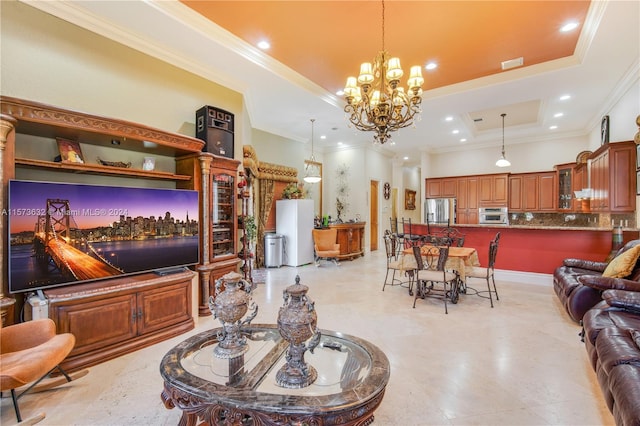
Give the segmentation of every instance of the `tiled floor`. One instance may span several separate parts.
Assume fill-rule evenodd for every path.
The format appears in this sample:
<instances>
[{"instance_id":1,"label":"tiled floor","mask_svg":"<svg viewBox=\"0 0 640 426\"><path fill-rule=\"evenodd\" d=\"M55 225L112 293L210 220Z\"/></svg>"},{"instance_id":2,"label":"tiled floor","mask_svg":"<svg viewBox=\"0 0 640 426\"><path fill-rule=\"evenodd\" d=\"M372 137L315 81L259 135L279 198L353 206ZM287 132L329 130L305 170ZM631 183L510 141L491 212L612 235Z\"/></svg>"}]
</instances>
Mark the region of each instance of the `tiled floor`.
<instances>
[{"instance_id":1,"label":"tiled floor","mask_svg":"<svg viewBox=\"0 0 640 426\"><path fill-rule=\"evenodd\" d=\"M405 288L393 287L381 291L385 270L384 252L378 251L352 262L346 261L339 266L324 262L319 269L312 265L297 268L287 267L268 270L265 284L258 285L253 296L260 308L254 323L275 323L284 288L294 283L295 274L300 274L302 283L310 287L309 295L316 303L320 328L339 331L369 340L385 352L391 364L391 375L384 399L375 415L375 425L613 425L614 421L608 411L578 335L580 327L569 319L557 300L549 281L535 286L498 281L500 299L491 310L488 300L464 294L458 304L449 306L449 314L445 315L442 301L434 299L418 300L415 310ZM20 403L25 418L41 410L48 414L42 425L176 425L181 415L177 409L167 410L161 402L162 381L159 372L160 360L166 351L190 335L220 325L216 320L206 317L199 320L195 330L184 335L91 368L88 376L52 391L25 396ZM1 425L16 423L10 399L5 397L2 401Z\"/></svg>"}]
</instances>

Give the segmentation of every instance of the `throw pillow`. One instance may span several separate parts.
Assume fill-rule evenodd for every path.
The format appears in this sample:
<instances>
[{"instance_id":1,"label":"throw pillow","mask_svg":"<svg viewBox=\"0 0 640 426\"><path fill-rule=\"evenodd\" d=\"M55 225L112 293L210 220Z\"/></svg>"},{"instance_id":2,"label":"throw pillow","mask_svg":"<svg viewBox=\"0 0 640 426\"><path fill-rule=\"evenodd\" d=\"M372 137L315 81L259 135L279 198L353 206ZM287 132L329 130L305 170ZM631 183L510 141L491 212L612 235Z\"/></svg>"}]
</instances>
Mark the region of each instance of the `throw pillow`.
<instances>
[{"instance_id":1,"label":"throw pillow","mask_svg":"<svg viewBox=\"0 0 640 426\"><path fill-rule=\"evenodd\" d=\"M640 255L640 245L638 245L629 249L617 256L608 264L601 276L615 278L625 278L631 274Z\"/></svg>"}]
</instances>

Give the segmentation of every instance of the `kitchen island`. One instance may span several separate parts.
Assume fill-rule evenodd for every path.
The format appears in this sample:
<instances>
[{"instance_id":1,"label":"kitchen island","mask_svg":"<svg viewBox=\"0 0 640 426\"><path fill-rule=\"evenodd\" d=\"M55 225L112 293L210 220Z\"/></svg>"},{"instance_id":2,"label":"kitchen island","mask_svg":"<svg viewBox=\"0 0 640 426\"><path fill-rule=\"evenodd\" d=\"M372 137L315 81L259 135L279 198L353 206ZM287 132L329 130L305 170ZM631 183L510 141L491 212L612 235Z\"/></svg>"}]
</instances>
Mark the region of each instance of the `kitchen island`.
<instances>
[{"instance_id":1,"label":"kitchen island","mask_svg":"<svg viewBox=\"0 0 640 426\"><path fill-rule=\"evenodd\" d=\"M612 228L599 228L528 225L479 225L456 224L452 226L465 235L465 246L477 248L480 264L486 264L488 259L488 245L497 232L501 233L500 245L495 267L497 269L548 274L552 274L556 267L562 264L564 258L577 258L598 261L604 261L612 250ZM412 224L412 230L414 234L427 235L428 231L436 233L444 228L440 225ZM640 237L637 229L625 229L623 233L623 243Z\"/></svg>"}]
</instances>

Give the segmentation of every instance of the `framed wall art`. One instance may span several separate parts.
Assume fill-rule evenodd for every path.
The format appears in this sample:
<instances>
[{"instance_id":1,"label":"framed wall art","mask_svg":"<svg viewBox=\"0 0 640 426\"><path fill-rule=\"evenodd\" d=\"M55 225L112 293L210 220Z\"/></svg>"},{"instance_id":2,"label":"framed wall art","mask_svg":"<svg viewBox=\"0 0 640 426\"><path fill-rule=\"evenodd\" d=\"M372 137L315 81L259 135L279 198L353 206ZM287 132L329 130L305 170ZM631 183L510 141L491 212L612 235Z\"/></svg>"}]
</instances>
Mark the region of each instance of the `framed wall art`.
<instances>
[{"instance_id":1,"label":"framed wall art","mask_svg":"<svg viewBox=\"0 0 640 426\"><path fill-rule=\"evenodd\" d=\"M408 210L415 210L416 208L415 200L416 198L416 191L407 189L405 191L405 209Z\"/></svg>"},{"instance_id":2,"label":"framed wall art","mask_svg":"<svg viewBox=\"0 0 640 426\"><path fill-rule=\"evenodd\" d=\"M56 138L62 162L71 163L84 163L84 161L79 142L61 138Z\"/></svg>"}]
</instances>

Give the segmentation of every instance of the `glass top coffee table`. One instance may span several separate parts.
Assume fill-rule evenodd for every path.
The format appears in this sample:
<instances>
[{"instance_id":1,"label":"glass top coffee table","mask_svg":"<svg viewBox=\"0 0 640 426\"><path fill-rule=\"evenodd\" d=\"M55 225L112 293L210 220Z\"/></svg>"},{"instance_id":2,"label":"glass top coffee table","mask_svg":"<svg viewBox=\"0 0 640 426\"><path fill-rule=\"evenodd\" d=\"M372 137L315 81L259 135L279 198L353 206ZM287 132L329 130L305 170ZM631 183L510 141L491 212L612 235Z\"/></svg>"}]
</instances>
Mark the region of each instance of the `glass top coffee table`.
<instances>
[{"instance_id":1,"label":"glass top coffee table","mask_svg":"<svg viewBox=\"0 0 640 426\"><path fill-rule=\"evenodd\" d=\"M276 373L284 363L288 343L280 336L276 325L253 325L243 329L250 349L238 358L224 359L215 357L213 351L218 341L217 334L222 328L217 328L195 335L176 346L165 355L161 363L160 372L164 380L162 399L168 409L177 407L183 411L180 425L195 425L201 422L212 425L277 425L300 424L341 425L367 425L373 422L373 413L382 400L390 372L388 359L380 349L365 340L336 332L321 330L322 338L313 353L305 353L305 360L317 370L318 377L314 383L302 389L290 389L277 386L275 380Z\"/></svg>"}]
</instances>

